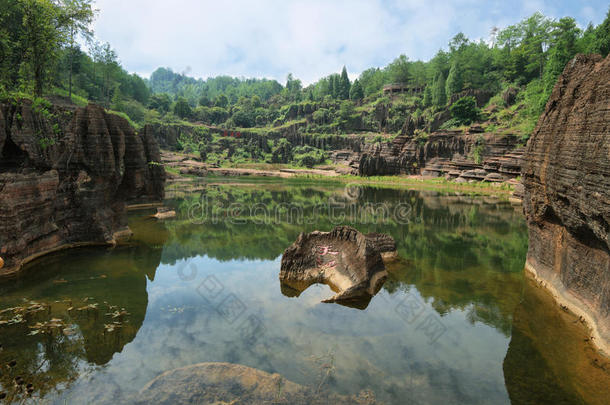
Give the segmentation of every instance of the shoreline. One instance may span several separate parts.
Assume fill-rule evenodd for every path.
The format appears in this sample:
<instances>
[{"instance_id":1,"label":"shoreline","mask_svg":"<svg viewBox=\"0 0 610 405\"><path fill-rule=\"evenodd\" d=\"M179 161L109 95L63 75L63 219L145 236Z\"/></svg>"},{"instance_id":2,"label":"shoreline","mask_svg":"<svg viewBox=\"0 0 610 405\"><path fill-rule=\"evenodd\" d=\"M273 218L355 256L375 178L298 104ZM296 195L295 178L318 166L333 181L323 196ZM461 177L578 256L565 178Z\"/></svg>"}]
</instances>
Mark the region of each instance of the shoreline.
<instances>
[{"instance_id":1,"label":"shoreline","mask_svg":"<svg viewBox=\"0 0 610 405\"><path fill-rule=\"evenodd\" d=\"M540 287L544 288L552 297L560 309L566 308L570 312L581 319L589 332L592 345L605 357L610 358L610 343L604 339L599 331L595 317L584 307L582 302L575 297L572 297L559 291L554 282L541 277L529 258L526 258L525 269L526 277L532 277Z\"/></svg>"},{"instance_id":2,"label":"shoreline","mask_svg":"<svg viewBox=\"0 0 610 405\"><path fill-rule=\"evenodd\" d=\"M125 240L127 240L133 234L129 227L126 227L115 232L112 240L101 242L88 241L84 242L65 243L46 250L34 253L22 259L16 264L11 267L4 267L0 269L0 283L6 281L13 280L19 277L23 272L25 266L41 258L61 251L86 247L113 247Z\"/></svg>"}]
</instances>

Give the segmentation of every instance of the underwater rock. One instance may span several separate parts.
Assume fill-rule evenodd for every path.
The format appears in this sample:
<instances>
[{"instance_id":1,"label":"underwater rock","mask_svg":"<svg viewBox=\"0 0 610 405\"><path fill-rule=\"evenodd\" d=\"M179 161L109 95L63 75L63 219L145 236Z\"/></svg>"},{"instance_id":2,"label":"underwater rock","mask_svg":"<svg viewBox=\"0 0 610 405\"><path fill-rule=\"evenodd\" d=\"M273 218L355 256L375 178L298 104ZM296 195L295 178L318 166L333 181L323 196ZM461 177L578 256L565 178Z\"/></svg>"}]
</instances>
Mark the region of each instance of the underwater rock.
<instances>
[{"instance_id":1,"label":"underwater rock","mask_svg":"<svg viewBox=\"0 0 610 405\"><path fill-rule=\"evenodd\" d=\"M374 405L376 401L364 392L357 396L345 396L319 392L315 389L303 386L290 381L278 374L272 374L259 370L241 365L228 363L201 363L166 372L155 378L142 389L134 402L138 404L146 404L153 403L161 405L170 404L174 405L199 403L204 404L305 404L337 404Z\"/></svg>"},{"instance_id":2,"label":"underwater rock","mask_svg":"<svg viewBox=\"0 0 610 405\"><path fill-rule=\"evenodd\" d=\"M395 244L391 236L379 234L364 235L352 227L340 226L329 232L315 231L307 234L301 233L294 244L285 250L281 262L280 280L282 284L282 292L289 296L297 296L312 284L321 283L328 285L338 294L322 302L337 303L364 309L370 300L380 289L388 276L383 262L382 255L390 256L396 251Z\"/></svg>"}]
</instances>

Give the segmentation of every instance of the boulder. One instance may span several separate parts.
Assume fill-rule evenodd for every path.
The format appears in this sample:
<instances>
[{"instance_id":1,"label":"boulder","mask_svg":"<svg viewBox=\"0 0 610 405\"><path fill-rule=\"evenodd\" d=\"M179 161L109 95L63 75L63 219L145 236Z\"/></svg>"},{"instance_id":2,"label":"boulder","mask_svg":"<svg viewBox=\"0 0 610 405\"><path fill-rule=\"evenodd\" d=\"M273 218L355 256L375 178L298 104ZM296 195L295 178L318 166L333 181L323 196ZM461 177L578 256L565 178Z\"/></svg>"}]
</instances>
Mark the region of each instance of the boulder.
<instances>
[{"instance_id":1,"label":"boulder","mask_svg":"<svg viewBox=\"0 0 610 405\"><path fill-rule=\"evenodd\" d=\"M377 234L365 235L353 228L345 226L339 226L328 232L315 231L307 234L301 233L294 244L287 248L282 256L280 278L283 294L291 296L297 296L312 284L319 283L328 285L338 294L322 302L333 302L364 309L370 300L380 289L388 276L383 262L382 253L387 256L393 255L396 250L394 241L390 236Z\"/></svg>"}]
</instances>

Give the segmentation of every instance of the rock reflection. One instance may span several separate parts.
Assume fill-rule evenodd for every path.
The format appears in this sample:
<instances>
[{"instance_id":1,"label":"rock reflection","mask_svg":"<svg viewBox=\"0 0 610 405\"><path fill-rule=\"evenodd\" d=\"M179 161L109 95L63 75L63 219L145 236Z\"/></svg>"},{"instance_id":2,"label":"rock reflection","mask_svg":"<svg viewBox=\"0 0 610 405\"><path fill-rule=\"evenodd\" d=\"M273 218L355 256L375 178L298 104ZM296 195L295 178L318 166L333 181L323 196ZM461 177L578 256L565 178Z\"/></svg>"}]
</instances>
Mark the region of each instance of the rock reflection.
<instances>
[{"instance_id":1,"label":"rock reflection","mask_svg":"<svg viewBox=\"0 0 610 405\"><path fill-rule=\"evenodd\" d=\"M599 353L590 342L588 331L576 316L561 309L553 299L549 292L539 287L536 282L528 277L525 281L522 303L517 307L514 315L511 341L503 364L506 386L512 404L607 404L610 384L610 360Z\"/></svg>"},{"instance_id":2,"label":"rock reflection","mask_svg":"<svg viewBox=\"0 0 610 405\"><path fill-rule=\"evenodd\" d=\"M0 375L0 391L6 395L6 402L20 402L27 398L40 399L60 387L67 387L79 377L88 368L105 365L129 343L133 340L144 321L148 300L146 288L148 279L153 279L161 258L161 246L141 243L137 238L139 224L135 224L136 237L130 246L121 247L108 252L101 249L79 249L47 256L33 263L20 280L0 286L0 365L3 369ZM164 235L164 228L153 224L156 237Z\"/></svg>"}]
</instances>

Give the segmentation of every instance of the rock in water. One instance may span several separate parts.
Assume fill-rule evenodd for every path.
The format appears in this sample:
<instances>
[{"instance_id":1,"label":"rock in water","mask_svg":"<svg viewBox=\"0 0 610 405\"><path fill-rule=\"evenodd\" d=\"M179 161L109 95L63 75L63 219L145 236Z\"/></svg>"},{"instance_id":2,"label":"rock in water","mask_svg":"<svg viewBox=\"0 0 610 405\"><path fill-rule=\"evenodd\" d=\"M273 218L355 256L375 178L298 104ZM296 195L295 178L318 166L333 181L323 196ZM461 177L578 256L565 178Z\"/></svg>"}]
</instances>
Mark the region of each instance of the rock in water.
<instances>
[{"instance_id":1,"label":"rock in water","mask_svg":"<svg viewBox=\"0 0 610 405\"><path fill-rule=\"evenodd\" d=\"M370 300L379 290L387 278L387 274L381 254L396 252L395 244L391 236L379 234L364 235L352 227L340 226L329 232L315 231L309 234L301 233L294 244L285 250L281 263L280 279L283 293L290 296L297 296L312 284L321 283L328 285L338 294L322 302L334 302L358 308L365 308Z\"/></svg>"},{"instance_id":2,"label":"rock in water","mask_svg":"<svg viewBox=\"0 0 610 405\"><path fill-rule=\"evenodd\" d=\"M592 330L593 340L605 352L610 353L610 117L610 56L604 59L597 55L577 55L566 67L558 81L528 144L523 166L524 208L529 228L529 248L526 266L554 295L558 302L586 319Z\"/></svg>"},{"instance_id":3,"label":"rock in water","mask_svg":"<svg viewBox=\"0 0 610 405\"><path fill-rule=\"evenodd\" d=\"M315 388L300 385L290 381L278 374L270 374L260 370L237 364L225 363L202 363L165 372L147 384L131 402L138 405L150 404L169 405L192 404L231 404L254 405L262 404L295 405L321 405L326 404L349 405L373 405L377 403L375 399L363 392L358 395L347 396L323 392Z\"/></svg>"}]
</instances>

